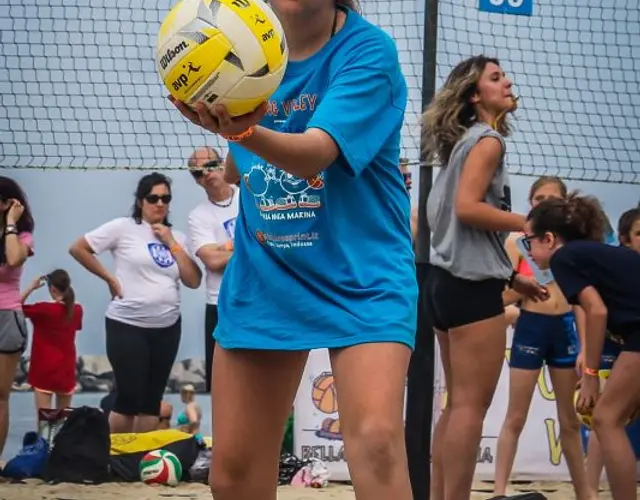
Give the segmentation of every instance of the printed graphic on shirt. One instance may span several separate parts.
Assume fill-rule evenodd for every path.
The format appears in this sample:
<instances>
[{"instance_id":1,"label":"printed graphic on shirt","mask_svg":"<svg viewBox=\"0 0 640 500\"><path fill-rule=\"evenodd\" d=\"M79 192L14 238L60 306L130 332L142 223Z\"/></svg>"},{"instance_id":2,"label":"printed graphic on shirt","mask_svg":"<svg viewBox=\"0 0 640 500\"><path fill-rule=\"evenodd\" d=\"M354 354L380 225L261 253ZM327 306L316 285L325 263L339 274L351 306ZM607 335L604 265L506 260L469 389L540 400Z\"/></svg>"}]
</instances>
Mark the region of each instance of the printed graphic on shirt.
<instances>
[{"instance_id":1,"label":"printed graphic on shirt","mask_svg":"<svg viewBox=\"0 0 640 500\"><path fill-rule=\"evenodd\" d=\"M224 228L225 232L229 239L234 240L235 232L236 221L236 217L234 217L224 221L222 224Z\"/></svg>"},{"instance_id":2,"label":"printed graphic on shirt","mask_svg":"<svg viewBox=\"0 0 640 500\"><path fill-rule=\"evenodd\" d=\"M147 245L150 254L152 258L157 265L162 268L167 268L174 264L175 261L171 253L168 248L164 244L152 242Z\"/></svg>"},{"instance_id":3,"label":"printed graphic on shirt","mask_svg":"<svg viewBox=\"0 0 640 500\"><path fill-rule=\"evenodd\" d=\"M309 179L303 179L292 175L268 163L263 163L258 160L243 177L243 181L248 189L253 195L261 216L264 220L290 220L315 217L315 211L321 207L321 200L319 193L324 187L324 173L320 173Z\"/></svg>"}]
</instances>

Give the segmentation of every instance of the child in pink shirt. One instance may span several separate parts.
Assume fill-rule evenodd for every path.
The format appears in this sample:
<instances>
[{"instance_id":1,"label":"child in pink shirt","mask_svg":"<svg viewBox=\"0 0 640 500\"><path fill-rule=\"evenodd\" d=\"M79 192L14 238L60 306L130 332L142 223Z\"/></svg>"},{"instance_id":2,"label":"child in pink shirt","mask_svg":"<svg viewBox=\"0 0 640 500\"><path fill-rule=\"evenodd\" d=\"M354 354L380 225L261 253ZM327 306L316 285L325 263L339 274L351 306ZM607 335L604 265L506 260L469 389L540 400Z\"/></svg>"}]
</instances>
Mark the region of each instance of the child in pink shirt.
<instances>
[{"instance_id":1,"label":"child in pink shirt","mask_svg":"<svg viewBox=\"0 0 640 500\"><path fill-rule=\"evenodd\" d=\"M3 451L9 425L9 408L8 403L14 375L19 359L27 344L27 328L21 305L20 280L24 263L29 256L33 255L33 240L32 236L34 225L25 194L16 182L7 177L0 176L0 455Z\"/></svg>"}]
</instances>

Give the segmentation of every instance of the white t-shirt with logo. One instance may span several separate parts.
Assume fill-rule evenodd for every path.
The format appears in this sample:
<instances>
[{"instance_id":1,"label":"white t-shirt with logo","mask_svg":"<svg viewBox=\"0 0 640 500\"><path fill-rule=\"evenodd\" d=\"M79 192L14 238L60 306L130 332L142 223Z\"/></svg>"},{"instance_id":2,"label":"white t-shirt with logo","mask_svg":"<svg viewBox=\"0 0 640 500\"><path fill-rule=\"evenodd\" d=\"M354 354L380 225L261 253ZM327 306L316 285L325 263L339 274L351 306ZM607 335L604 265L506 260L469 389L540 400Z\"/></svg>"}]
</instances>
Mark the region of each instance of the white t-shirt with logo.
<instances>
[{"instance_id":1,"label":"white t-shirt with logo","mask_svg":"<svg viewBox=\"0 0 640 500\"><path fill-rule=\"evenodd\" d=\"M232 201L228 207L222 207L214 204L208 200L203 201L191 211L188 218L189 248L191 254L195 256L197 251L205 245L221 245L229 241L234 241L235 224L238 213L239 192L237 186L232 186L234 192L233 198L218 203L224 205ZM223 273L212 271L206 268L206 277L207 304L217 304L220 285Z\"/></svg>"},{"instance_id":2,"label":"white t-shirt with logo","mask_svg":"<svg viewBox=\"0 0 640 500\"><path fill-rule=\"evenodd\" d=\"M96 254L108 251L113 255L115 266L115 276L120 284L123 297L112 300L107 308L106 316L114 320L140 327L151 328L162 328L174 325L180 315L179 269L170 251L154 234L149 224L143 221L139 224L131 217L121 217L108 222L85 235L85 239ZM181 245L185 245L186 237L182 232L171 229L174 239Z\"/></svg>"}]
</instances>

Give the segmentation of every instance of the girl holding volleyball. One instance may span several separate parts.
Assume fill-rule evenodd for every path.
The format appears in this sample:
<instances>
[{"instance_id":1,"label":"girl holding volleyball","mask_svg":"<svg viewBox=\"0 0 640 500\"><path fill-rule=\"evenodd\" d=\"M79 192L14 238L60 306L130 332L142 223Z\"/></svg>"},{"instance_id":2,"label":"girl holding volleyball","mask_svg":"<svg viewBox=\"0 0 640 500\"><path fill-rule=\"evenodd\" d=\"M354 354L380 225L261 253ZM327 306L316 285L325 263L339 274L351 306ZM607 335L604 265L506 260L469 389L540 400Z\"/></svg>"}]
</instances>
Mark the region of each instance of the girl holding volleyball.
<instances>
[{"instance_id":1,"label":"girl holding volleyball","mask_svg":"<svg viewBox=\"0 0 640 500\"><path fill-rule=\"evenodd\" d=\"M637 279L640 274L640 254L624 246L612 246L602 242L606 224L603 212L596 199L572 194L565 200L546 200L533 209L529 215L526 230L526 243L531 256L541 269L550 269L563 294L571 304L580 305L585 312L586 324L585 358L577 406L579 412L593 414L592 424L599 443L614 500L636 500L636 459L625 429L628 419L640 405L640 290ZM607 328L622 340L621 351L601 394L599 390L599 368Z\"/></svg>"},{"instance_id":2,"label":"girl holding volleyball","mask_svg":"<svg viewBox=\"0 0 640 500\"><path fill-rule=\"evenodd\" d=\"M448 396L448 401L435 430L432 454L433 472L431 497L436 500L459 500L469 498L482 431L483 421L497 385L505 352L506 322L502 294L507 284L523 295L538 299L546 298L545 290L532 279L514 272L504 246L508 232L524 230L525 216L510 213L510 190L507 169L503 162L506 146L504 138L509 132L506 115L516 108L511 83L495 59L477 56L458 63L425 112L423 130L427 144L427 158L443 167L435 181L427 202L427 215L432 234L432 265L426 298L439 343Z\"/></svg>"},{"instance_id":3,"label":"girl holding volleyball","mask_svg":"<svg viewBox=\"0 0 640 500\"><path fill-rule=\"evenodd\" d=\"M278 459L283 433L310 349L328 347L336 386L345 451L357 498L407 500L412 498L407 468L402 415L406 372L415 334L417 314L417 287L409 221L410 203L398 165L407 91L394 42L382 31L361 18L351 2L328 0L272 0L270 4L285 29L290 58L283 82L268 104L247 115L231 118L222 105L208 109L199 103L194 110L172 99L182 114L194 123L226 138L231 145L225 172L230 183L241 179L241 203L236 225L234 254L227 267L221 287L212 380L212 400L225 402L213 405L213 439L217 446L211 465L210 484L216 500L267 500L276 498Z\"/></svg>"},{"instance_id":4,"label":"girl holding volleyball","mask_svg":"<svg viewBox=\"0 0 640 500\"><path fill-rule=\"evenodd\" d=\"M623 213L618 222L618 234L619 244L640 253L640 209L634 208ZM590 432L588 442L586 467L588 482L593 493L597 498L604 463L600 446L596 433ZM606 379L601 375L610 371L619 355L622 346L608 334L604 341L599 369L601 377L600 385L602 390L606 384ZM580 375L584 366L584 347L585 339L582 337L583 350L580 356L579 370Z\"/></svg>"},{"instance_id":5,"label":"girl holding volleyball","mask_svg":"<svg viewBox=\"0 0 640 500\"><path fill-rule=\"evenodd\" d=\"M513 290L508 290L503 297L507 306L516 302L520 303L520 315L515 325L509 361L509 400L507 412L497 443L496 464L496 475L494 489L495 495L505 495L507 484L516 454L519 437L524 427L539 374L544 364L548 366L555 395L562 447L577 498L583 500L591 498L586 478L580 434L580 425L575 413L574 398L577 377L575 368L579 347L579 339L572 307L562 295L556 283L552 282L548 284L549 301L538 302L522 296ZM534 181L529 193L529 203L534 207L546 199L564 199L567 194L566 184L558 177L544 176ZM518 239L522 238L522 232L515 232L507 239L506 248L514 268L523 274L533 276L532 270L517 246Z\"/></svg>"}]
</instances>

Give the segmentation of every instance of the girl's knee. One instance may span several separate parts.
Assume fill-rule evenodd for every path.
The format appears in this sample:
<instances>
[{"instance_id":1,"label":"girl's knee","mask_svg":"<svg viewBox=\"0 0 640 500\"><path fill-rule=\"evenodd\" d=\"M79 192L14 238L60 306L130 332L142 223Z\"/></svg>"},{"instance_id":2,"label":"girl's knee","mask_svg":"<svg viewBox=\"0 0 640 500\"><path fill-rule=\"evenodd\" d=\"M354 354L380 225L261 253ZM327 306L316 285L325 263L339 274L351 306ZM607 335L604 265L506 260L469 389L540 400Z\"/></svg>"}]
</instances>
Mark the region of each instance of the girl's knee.
<instances>
[{"instance_id":1,"label":"girl's knee","mask_svg":"<svg viewBox=\"0 0 640 500\"><path fill-rule=\"evenodd\" d=\"M215 499L218 495L222 498L228 498L233 495L235 495L245 487L251 483L255 484L259 477L265 477L265 474L261 474L259 469L265 465L255 463L251 456L247 456L234 450L227 452L224 450L216 450L212 459L208 480L209 487Z\"/></svg>"},{"instance_id":2,"label":"girl's knee","mask_svg":"<svg viewBox=\"0 0 640 500\"><path fill-rule=\"evenodd\" d=\"M350 431L344 432L345 446L350 466L366 468L379 479L383 481L385 477L390 476L403 458L404 450L404 435L401 423L397 424L383 419L376 419L368 418L358 422Z\"/></svg>"},{"instance_id":3,"label":"girl's knee","mask_svg":"<svg viewBox=\"0 0 640 500\"><path fill-rule=\"evenodd\" d=\"M627 420L624 416L611 411L611 409L596 406L596 407L592 415L592 427L597 432L598 430L619 427L624 429Z\"/></svg>"},{"instance_id":4,"label":"girl's knee","mask_svg":"<svg viewBox=\"0 0 640 500\"><path fill-rule=\"evenodd\" d=\"M558 413L558 419L560 431L560 435L565 435L569 433L579 433L581 424L575 412L569 413Z\"/></svg>"},{"instance_id":5,"label":"girl's knee","mask_svg":"<svg viewBox=\"0 0 640 500\"><path fill-rule=\"evenodd\" d=\"M527 414L518 413L518 414L507 415L504 422L503 427L508 431L518 436L521 435L525 425Z\"/></svg>"}]
</instances>

